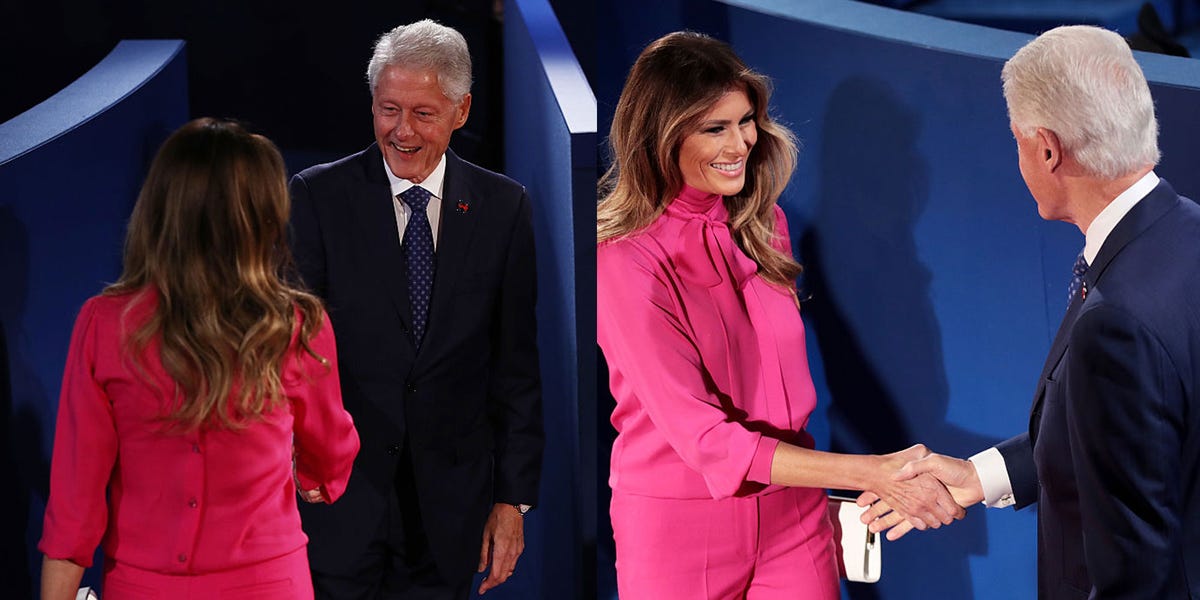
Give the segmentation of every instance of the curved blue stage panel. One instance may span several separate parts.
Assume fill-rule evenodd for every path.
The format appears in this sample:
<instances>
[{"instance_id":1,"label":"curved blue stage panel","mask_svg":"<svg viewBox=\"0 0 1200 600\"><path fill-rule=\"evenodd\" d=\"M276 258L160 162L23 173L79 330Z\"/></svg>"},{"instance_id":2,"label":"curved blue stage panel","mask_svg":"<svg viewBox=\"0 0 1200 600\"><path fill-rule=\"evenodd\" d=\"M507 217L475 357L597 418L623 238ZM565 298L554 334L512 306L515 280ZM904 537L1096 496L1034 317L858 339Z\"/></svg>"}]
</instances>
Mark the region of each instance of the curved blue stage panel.
<instances>
[{"instance_id":1,"label":"curved blue stage panel","mask_svg":"<svg viewBox=\"0 0 1200 600\"><path fill-rule=\"evenodd\" d=\"M595 523L595 267L596 100L547 0L517 0L506 3L504 35L505 65L505 172L526 186L532 201L538 264L538 321L546 436L546 446L539 506L526 520L526 548L515 577L489 594L505 598L576 598L590 596L594 571Z\"/></svg>"},{"instance_id":2,"label":"curved blue stage panel","mask_svg":"<svg viewBox=\"0 0 1200 600\"><path fill-rule=\"evenodd\" d=\"M41 533L59 386L73 322L81 303L119 275L121 250L126 221L153 153L168 134L185 121L188 113L186 72L183 41L122 41L101 63L53 97L0 126L0 342L0 428L5 441L0 448L0 469L11 474L10 491L0 502L0 577L6 598L34 598L41 558L35 547ZM84 582L97 580L98 569L91 569Z\"/></svg>"},{"instance_id":3,"label":"curved blue stage panel","mask_svg":"<svg viewBox=\"0 0 1200 600\"><path fill-rule=\"evenodd\" d=\"M941 452L966 456L1025 429L1037 376L1065 307L1070 268L1084 238L1075 226L1041 220L1019 173L1000 83L1001 65L1032 37L842 0L726 0L666 0L643 12L643 2L623 0L600 14L599 28L611 33L597 89L606 125L629 66L645 43L671 30L695 29L728 41L750 65L774 78L773 110L803 141L799 167L783 200L796 250L807 270L802 283L813 296L802 308L808 328L808 358L821 399L809 425L821 448L852 452L890 452L920 441ZM851 598L994 600L1035 597L1035 512L973 508L958 525L885 544L882 582L874 585L846 585L844 595ZM1153 89L1160 122L1163 159L1156 171L1184 194L1200 200L1200 110L1200 61L1137 53Z\"/></svg>"}]
</instances>

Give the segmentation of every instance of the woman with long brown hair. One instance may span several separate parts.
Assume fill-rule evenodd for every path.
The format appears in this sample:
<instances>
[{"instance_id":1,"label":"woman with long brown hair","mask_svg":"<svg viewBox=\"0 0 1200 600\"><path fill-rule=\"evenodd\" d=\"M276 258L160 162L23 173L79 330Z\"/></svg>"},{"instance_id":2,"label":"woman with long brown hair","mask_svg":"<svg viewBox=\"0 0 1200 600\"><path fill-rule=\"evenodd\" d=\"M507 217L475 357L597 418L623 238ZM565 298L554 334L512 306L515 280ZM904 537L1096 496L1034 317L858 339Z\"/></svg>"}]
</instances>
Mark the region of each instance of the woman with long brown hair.
<instances>
[{"instance_id":1,"label":"woman with long brown hair","mask_svg":"<svg viewBox=\"0 0 1200 600\"><path fill-rule=\"evenodd\" d=\"M633 65L616 109L610 137L614 162L604 178L598 213L598 340L610 368L617 438L612 451L610 482L619 592L623 600L722 598L838 598L837 570L824 488L871 489L895 506L910 507L909 497L939 497L935 511L910 515L921 526L939 526L963 514L946 491L930 480L896 483L890 475L909 460L928 454L920 445L888 456L855 456L816 451L805 426L817 400L807 364L795 279L802 269L792 256L786 220L776 203L797 163L794 135L769 115L769 80L748 68L727 44L698 33L672 33L650 44Z\"/></svg>"},{"instance_id":2,"label":"woman with long brown hair","mask_svg":"<svg viewBox=\"0 0 1200 600\"><path fill-rule=\"evenodd\" d=\"M286 238L289 203L282 158L272 142L232 122L204 118L189 122L168 138L154 159L129 222L121 279L84 304L75 324L62 385L43 538L42 599L71 599L101 540L106 554L103 590L106 600L134 597L211 598L220 597L313 598L304 537L296 506L296 486L307 502L333 502L344 492L359 442L351 417L342 407L333 334L319 299L286 284L283 272L290 262Z\"/></svg>"}]
</instances>

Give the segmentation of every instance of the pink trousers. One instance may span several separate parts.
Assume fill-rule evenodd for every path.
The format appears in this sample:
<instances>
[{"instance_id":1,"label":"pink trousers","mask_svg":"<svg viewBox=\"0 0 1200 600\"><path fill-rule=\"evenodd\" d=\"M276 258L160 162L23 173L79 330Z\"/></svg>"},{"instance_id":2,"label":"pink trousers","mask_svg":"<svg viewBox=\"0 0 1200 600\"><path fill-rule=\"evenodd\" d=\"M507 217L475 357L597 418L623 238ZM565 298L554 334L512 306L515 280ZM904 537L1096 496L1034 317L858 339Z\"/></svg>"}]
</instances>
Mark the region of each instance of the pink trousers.
<instances>
[{"instance_id":1,"label":"pink trousers","mask_svg":"<svg viewBox=\"0 0 1200 600\"><path fill-rule=\"evenodd\" d=\"M840 594L832 530L826 512L826 499L823 489L791 488L760 496L722 499L670 499L646 497L614 491L610 509L617 551L616 564L620 600L716 600L739 599L837 600Z\"/></svg>"},{"instance_id":2,"label":"pink trousers","mask_svg":"<svg viewBox=\"0 0 1200 600\"><path fill-rule=\"evenodd\" d=\"M301 548L284 556L257 564L221 572L201 575L168 575L141 569L114 561L106 562L101 595L104 600L312 600L314 595L306 548Z\"/></svg>"}]
</instances>

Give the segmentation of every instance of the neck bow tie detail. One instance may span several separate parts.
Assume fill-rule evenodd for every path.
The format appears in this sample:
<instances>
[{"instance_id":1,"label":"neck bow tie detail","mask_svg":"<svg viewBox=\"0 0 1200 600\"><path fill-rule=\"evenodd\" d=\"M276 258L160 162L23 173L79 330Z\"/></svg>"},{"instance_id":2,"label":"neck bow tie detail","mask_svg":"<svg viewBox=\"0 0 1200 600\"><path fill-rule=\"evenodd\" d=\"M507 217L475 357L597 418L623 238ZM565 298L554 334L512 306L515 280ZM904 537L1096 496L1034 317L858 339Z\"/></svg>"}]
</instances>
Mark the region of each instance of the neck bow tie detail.
<instances>
[{"instance_id":1,"label":"neck bow tie detail","mask_svg":"<svg viewBox=\"0 0 1200 600\"><path fill-rule=\"evenodd\" d=\"M680 276L686 280L708 287L715 287L731 278L736 288L741 289L757 271L757 264L737 247L728 224L711 218L705 214L692 214L681 232L681 247L676 266Z\"/></svg>"}]
</instances>

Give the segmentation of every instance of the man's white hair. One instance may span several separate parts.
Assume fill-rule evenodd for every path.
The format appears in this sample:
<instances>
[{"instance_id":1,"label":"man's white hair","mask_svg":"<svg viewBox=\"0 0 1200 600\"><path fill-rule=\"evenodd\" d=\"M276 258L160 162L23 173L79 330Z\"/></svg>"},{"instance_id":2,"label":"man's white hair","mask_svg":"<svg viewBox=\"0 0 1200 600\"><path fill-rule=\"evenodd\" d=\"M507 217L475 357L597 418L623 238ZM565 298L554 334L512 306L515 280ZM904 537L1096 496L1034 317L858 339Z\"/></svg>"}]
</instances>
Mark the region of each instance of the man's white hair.
<instances>
[{"instance_id":1,"label":"man's white hair","mask_svg":"<svg viewBox=\"0 0 1200 600\"><path fill-rule=\"evenodd\" d=\"M381 35L377 41L367 69L367 77L372 95L376 91L379 78L385 67L394 66L419 69L431 69L436 73L443 92L456 106L470 90L472 79L471 59L465 39L459 32L429 19L407 25L401 25Z\"/></svg>"},{"instance_id":2,"label":"man's white hair","mask_svg":"<svg viewBox=\"0 0 1200 600\"><path fill-rule=\"evenodd\" d=\"M1127 43L1116 33L1093 26L1064 26L1045 32L1019 50L1003 67L1002 82L1010 119L1018 133L1024 137L1032 136L1040 126L1054 132L1067 152L1091 175L1108 179L1116 179L1158 162L1160 155L1157 143L1158 128L1148 84Z\"/></svg>"}]
</instances>

